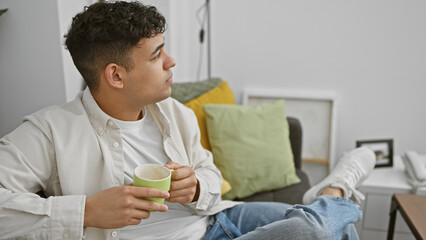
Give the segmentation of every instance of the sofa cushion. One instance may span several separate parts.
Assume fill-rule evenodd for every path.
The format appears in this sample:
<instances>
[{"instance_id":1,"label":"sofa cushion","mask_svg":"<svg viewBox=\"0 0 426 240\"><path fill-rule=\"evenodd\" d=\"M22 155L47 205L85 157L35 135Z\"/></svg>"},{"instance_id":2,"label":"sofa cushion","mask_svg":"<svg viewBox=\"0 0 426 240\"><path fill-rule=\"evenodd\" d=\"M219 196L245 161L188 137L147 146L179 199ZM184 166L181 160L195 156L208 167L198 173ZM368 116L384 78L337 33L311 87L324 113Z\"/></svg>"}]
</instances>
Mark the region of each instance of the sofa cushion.
<instances>
[{"instance_id":1,"label":"sofa cushion","mask_svg":"<svg viewBox=\"0 0 426 240\"><path fill-rule=\"evenodd\" d=\"M200 142L205 149L211 150L207 135L205 115L203 108L204 104L213 103L218 103L235 104L234 96L226 81L223 81L219 79L210 79L202 82L172 84L172 97L176 98L178 101L182 102L190 100L184 104L193 110L197 118L201 136ZM226 179L222 179L223 182L221 186L221 193L225 194L233 188Z\"/></svg>"},{"instance_id":2,"label":"sofa cushion","mask_svg":"<svg viewBox=\"0 0 426 240\"><path fill-rule=\"evenodd\" d=\"M286 187L268 191L259 192L245 198L237 198L233 200L239 201L252 202L266 201L273 202L280 202L290 204L302 204L303 195L310 187L308 176L301 170L296 168L296 173L299 178L302 182Z\"/></svg>"},{"instance_id":3,"label":"sofa cushion","mask_svg":"<svg viewBox=\"0 0 426 240\"><path fill-rule=\"evenodd\" d=\"M210 79L197 82L193 82L173 83L171 86L172 91L171 96L173 98L184 104L188 102L193 99L194 99L215 88L221 84L222 80L218 78L210 78Z\"/></svg>"},{"instance_id":4,"label":"sofa cushion","mask_svg":"<svg viewBox=\"0 0 426 240\"><path fill-rule=\"evenodd\" d=\"M210 143L209 145L208 135L206 127L205 113L202 107L206 104L218 103L223 104L235 104L234 96L226 81L222 81L218 87L214 88L198 97L184 104L193 110L197 118L199 127L200 128L201 138L200 140L202 145L205 149L211 150Z\"/></svg>"},{"instance_id":5,"label":"sofa cushion","mask_svg":"<svg viewBox=\"0 0 426 240\"><path fill-rule=\"evenodd\" d=\"M214 157L215 164L221 171L225 179L229 181L232 187L231 191L224 195L223 199L243 198L258 192L280 188L299 183L300 179L296 176L292 152L290 144L288 122L287 122L283 99L275 102L261 105L254 108L249 106L242 106L223 104L208 104L204 106L206 115L208 135Z\"/></svg>"}]
</instances>

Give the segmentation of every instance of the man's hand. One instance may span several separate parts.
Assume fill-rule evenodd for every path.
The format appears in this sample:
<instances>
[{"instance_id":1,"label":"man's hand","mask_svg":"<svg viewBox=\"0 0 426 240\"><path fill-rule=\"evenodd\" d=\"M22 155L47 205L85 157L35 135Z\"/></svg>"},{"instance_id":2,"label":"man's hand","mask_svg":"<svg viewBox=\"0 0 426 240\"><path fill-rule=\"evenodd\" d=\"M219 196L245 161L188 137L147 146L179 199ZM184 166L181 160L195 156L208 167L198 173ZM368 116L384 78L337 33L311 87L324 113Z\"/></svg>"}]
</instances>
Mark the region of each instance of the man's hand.
<instances>
[{"instance_id":1,"label":"man's hand","mask_svg":"<svg viewBox=\"0 0 426 240\"><path fill-rule=\"evenodd\" d=\"M140 223L142 219L147 219L150 215L149 210L164 212L168 210L167 205L151 201L139 199L141 197L167 198L170 196L167 192L152 188L136 187L127 184L126 186L114 187L100 192L90 197L86 198L84 217L84 227L94 227L106 229L119 228L129 225L136 225Z\"/></svg>"},{"instance_id":2,"label":"man's hand","mask_svg":"<svg viewBox=\"0 0 426 240\"><path fill-rule=\"evenodd\" d=\"M184 166L172 161L168 161L165 166L171 169L175 169L172 173L172 180L170 190L169 192L171 197L166 200L169 202L171 202L187 204L198 200L199 194L199 183L195 175L195 171L191 168L186 166Z\"/></svg>"}]
</instances>

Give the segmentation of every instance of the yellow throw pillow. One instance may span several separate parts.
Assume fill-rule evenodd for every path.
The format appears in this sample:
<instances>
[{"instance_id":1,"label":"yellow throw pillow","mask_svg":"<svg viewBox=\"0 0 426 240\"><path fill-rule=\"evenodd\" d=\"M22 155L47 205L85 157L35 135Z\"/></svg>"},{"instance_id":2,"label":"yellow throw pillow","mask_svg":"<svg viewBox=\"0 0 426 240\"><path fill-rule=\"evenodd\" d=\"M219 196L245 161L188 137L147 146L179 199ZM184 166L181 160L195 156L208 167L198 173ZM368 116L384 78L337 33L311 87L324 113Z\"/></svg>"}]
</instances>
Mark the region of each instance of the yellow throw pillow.
<instances>
[{"instance_id":1,"label":"yellow throw pillow","mask_svg":"<svg viewBox=\"0 0 426 240\"><path fill-rule=\"evenodd\" d=\"M201 135L201 144L205 149L212 150L210 146L207 134L206 119L206 115L203 109L203 105L212 103L221 104L235 104L234 96L232 91L229 87L226 81L223 81L218 87L214 88L200 96L184 104L193 110L197 118L199 127ZM223 181L221 188L222 195L228 193L232 188L230 184L226 179L222 179Z\"/></svg>"},{"instance_id":2,"label":"yellow throw pillow","mask_svg":"<svg viewBox=\"0 0 426 240\"><path fill-rule=\"evenodd\" d=\"M209 143L207 132L206 121L206 115L202 107L206 104L235 104L234 96L226 81L223 81L219 86L192 100L184 104L193 110L197 118L199 127L201 135L201 143L204 148L212 151Z\"/></svg>"},{"instance_id":3,"label":"yellow throw pillow","mask_svg":"<svg viewBox=\"0 0 426 240\"><path fill-rule=\"evenodd\" d=\"M226 179L222 178L223 181L221 187L221 194L223 195L229 192L232 188L230 184Z\"/></svg>"}]
</instances>

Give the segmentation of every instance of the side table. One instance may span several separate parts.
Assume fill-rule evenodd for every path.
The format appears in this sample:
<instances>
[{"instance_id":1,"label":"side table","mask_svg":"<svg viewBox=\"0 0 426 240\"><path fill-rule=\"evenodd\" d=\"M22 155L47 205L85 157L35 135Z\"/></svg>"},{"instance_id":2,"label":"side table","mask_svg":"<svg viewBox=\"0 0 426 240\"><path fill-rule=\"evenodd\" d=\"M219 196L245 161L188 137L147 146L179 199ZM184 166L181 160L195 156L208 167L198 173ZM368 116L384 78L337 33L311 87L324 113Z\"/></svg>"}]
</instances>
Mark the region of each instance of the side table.
<instances>
[{"instance_id":1,"label":"side table","mask_svg":"<svg viewBox=\"0 0 426 240\"><path fill-rule=\"evenodd\" d=\"M358 189L365 195L366 199L362 202L361 207L363 214L362 220L355 224L360 238L362 240L385 240L387 237L389 218L389 211L391 203L392 195L396 193L404 194L408 194L412 193L412 187L407 181L403 162L400 156L394 156L394 167L375 168L369 177ZM410 229L402 219L400 214L398 211L395 229L395 239L400 240L413 240L415 239Z\"/></svg>"},{"instance_id":2,"label":"side table","mask_svg":"<svg viewBox=\"0 0 426 240\"><path fill-rule=\"evenodd\" d=\"M389 224L388 235L387 239L392 240L393 238L395 224L397 211L400 211L405 221L408 225L416 238L417 239L426 239L426 196L413 195L405 194L393 194L390 212L390 219Z\"/></svg>"}]
</instances>

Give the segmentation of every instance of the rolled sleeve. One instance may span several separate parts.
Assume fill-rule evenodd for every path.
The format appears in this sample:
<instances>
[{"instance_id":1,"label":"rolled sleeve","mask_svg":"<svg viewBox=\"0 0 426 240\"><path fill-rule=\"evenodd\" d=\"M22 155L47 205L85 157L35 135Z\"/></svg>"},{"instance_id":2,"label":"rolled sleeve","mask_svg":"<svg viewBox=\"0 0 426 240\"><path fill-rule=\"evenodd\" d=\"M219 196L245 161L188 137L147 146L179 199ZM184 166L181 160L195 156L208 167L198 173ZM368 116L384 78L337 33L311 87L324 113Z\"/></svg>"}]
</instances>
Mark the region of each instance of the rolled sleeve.
<instances>
[{"instance_id":1,"label":"rolled sleeve","mask_svg":"<svg viewBox=\"0 0 426 240\"><path fill-rule=\"evenodd\" d=\"M81 239L83 235L85 196L70 196L50 197L46 199L40 197L35 194L27 193L13 193L5 189L0 189L2 203L0 209L0 231L3 237L9 238L20 237L31 239Z\"/></svg>"},{"instance_id":2,"label":"rolled sleeve","mask_svg":"<svg viewBox=\"0 0 426 240\"><path fill-rule=\"evenodd\" d=\"M53 197L53 204L51 218L50 222L51 228L52 239L83 239L84 212L85 200L85 196L62 196L60 197Z\"/></svg>"},{"instance_id":3,"label":"rolled sleeve","mask_svg":"<svg viewBox=\"0 0 426 240\"><path fill-rule=\"evenodd\" d=\"M196 203L195 208L198 211L205 211L216 205L221 199L220 191L214 191L218 188L214 186L210 186L211 181L215 181L212 178L210 182L208 178L207 178L201 174L197 174L197 172L196 171L196 176L199 182L200 186L200 192L198 200ZM220 182L213 185L219 185L220 187Z\"/></svg>"}]
</instances>

